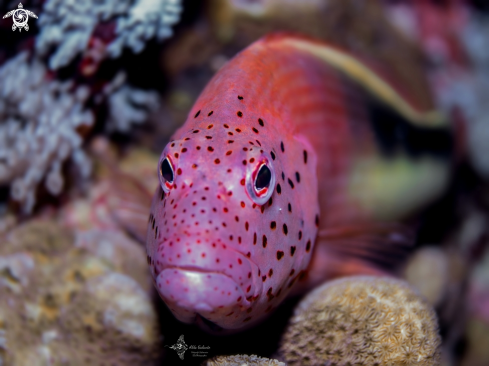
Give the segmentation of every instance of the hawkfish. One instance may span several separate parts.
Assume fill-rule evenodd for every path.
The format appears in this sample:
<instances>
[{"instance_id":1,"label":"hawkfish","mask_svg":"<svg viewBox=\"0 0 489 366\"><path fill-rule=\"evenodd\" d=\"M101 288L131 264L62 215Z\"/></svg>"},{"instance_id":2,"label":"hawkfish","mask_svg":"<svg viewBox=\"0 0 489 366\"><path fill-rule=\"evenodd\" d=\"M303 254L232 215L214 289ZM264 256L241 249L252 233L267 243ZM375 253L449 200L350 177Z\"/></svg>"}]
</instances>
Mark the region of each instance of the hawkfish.
<instances>
[{"instance_id":1,"label":"hawkfish","mask_svg":"<svg viewBox=\"0 0 489 366\"><path fill-rule=\"evenodd\" d=\"M451 172L453 143L450 122L427 101L420 101L405 91L388 72L388 68L331 45L298 35L273 34L260 39L238 54L217 72L199 96L182 127L177 130L163 150L158 165L159 184L152 199L146 237L147 258L157 291L176 318L185 323L196 323L207 329L239 330L256 323L272 312L291 293L305 291L330 278L352 274L379 274L403 255L414 241L414 232L405 219L441 195L447 186Z\"/></svg>"}]
</instances>

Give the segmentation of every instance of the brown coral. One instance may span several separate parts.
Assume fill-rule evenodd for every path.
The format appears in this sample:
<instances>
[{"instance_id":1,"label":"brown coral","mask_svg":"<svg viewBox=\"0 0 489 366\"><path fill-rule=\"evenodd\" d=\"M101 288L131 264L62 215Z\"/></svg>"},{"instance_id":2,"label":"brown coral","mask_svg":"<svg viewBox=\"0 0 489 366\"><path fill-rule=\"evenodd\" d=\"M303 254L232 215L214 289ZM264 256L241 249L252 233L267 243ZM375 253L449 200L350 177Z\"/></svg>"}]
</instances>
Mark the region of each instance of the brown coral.
<instances>
[{"instance_id":1,"label":"brown coral","mask_svg":"<svg viewBox=\"0 0 489 366\"><path fill-rule=\"evenodd\" d=\"M289 366L300 365L387 365L417 365L430 366L439 364L440 354L440 339L435 312L426 300L422 298L403 280L365 276L355 276L329 282L312 292L299 304L282 340L280 352Z\"/></svg>"},{"instance_id":2,"label":"brown coral","mask_svg":"<svg viewBox=\"0 0 489 366\"><path fill-rule=\"evenodd\" d=\"M203 366L285 366L285 364L276 360L265 358L260 357L255 355L234 355L230 356L218 356L206 361Z\"/></svg>"},{"instance_id":3,"label":"brown coral","mask_svg":"<svg viewBox=\"0 0 489 366\"><path fill-rule=\"evenodd\" d=\"M150 365L154 361L161 346L157 325L157 316L148 292L151 288L146 267L144 250L121 233L98 230L81 234L67 229L50 220L34 220L15 229L3 240L0 249L0 364L15 365L87 365L111 364L126 365Z\"/></svg>"}]
</instances>

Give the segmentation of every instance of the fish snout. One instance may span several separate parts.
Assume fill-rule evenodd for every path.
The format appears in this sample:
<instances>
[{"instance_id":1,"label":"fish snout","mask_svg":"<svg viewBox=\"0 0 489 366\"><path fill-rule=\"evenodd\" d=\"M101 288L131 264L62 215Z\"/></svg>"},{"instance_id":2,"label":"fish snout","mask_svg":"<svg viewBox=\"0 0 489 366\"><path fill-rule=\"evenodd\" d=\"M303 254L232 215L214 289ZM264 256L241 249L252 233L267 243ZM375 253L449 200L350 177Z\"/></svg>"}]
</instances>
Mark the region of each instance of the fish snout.
<instances>
[{"instance_id":1,"label":"fish snout","mask_svg":"<svg viewBox=\"0 0 489 366\"><path fill-rule=\"evenodd\" d=\"M192 323L201 318L218 326L225 329L234 329L242 326L242 321L246 316L246 310L249 306L242 288L230 277L222 273L208 272L191 269L175 268L166 268L159 273L156 279L156 286L160 295L177 319L186 323Z\"/></svg>"}]
</instances>

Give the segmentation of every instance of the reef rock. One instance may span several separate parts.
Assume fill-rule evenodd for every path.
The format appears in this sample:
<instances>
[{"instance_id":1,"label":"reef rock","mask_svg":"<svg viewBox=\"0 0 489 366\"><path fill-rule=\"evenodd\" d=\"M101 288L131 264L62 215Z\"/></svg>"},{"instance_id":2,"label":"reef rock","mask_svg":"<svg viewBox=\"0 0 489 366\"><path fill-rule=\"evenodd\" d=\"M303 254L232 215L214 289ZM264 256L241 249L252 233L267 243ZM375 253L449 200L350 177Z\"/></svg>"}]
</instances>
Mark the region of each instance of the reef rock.
<instances>
[{"instance_id":1,"label":"reef rock","mask_svg":"<svg viewBox=\"0 0 489 366\"><path fill-rule=\"evenodd\" d=\"M381 366L403 365L421 365L425 366L440 365L440 340L436 315L429 303L424 299L405 282L397 279L368 276L354 276L328 282L307 295L298 305L283 337L280 352L289 366L300 365L377 365Z\"/></svg>"},{"instance_id":2,"label":"reef rock","mask_svg":"<svg viewBox=\"0 0 489 366\"><path fill-rule=\"evenodd\" d=\"M136 365L148 365L153 364L161 347L157 317L149 292L152 287L148 276L143 249L124 235L96 230L82 234L64 227L50 220L33 220L4 235L0 249L0 365L96 365L101 364Z\"/></svg>"}]
</instances>

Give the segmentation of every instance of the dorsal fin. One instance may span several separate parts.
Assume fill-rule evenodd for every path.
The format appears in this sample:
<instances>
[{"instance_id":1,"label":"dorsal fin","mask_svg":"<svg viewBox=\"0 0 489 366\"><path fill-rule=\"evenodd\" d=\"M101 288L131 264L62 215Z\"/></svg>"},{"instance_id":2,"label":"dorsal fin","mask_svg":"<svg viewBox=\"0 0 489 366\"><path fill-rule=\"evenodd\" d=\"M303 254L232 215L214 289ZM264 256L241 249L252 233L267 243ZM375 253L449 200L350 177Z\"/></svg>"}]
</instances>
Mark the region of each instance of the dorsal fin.
<instances>
[{"instance_id":1,"label":"dorsal fin","mask_svg":"<svg viewBox=\"0 0 489 366\"><path fill-rule=\"evenodd\" d=\"M445 127L449 124L447 118L441 113L435 109L429 110L416 107L412 99L403 91L401 87L392 82L378 67L337 47L305 37L278 34L267 37L263 40L269 44L274 44L278 46L282 46L291 47L297 50L314 56L326 63L355 81L368 92L375 96L379 100L394 109L405 118L414 124L427 128L434 128Z\"/></svg>"}]
</instances>

